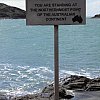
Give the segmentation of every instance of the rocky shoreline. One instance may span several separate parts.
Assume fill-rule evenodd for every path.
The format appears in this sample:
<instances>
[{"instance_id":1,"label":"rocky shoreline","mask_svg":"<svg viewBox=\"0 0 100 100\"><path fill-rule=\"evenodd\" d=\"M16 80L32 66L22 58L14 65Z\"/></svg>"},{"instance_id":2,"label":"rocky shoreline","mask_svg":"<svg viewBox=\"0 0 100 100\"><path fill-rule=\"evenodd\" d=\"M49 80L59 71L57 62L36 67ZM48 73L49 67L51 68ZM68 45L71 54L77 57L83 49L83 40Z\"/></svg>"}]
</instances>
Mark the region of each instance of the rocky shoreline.
<instances>
[{"instance_id":1,"label":"rocky shoreline","mask_svg":"<svg viewBox=\"0 0 100 100\"><path fill-rule=\"evenodd\" d=\"M95 93L99 91L100 94L100 78L96 78L92 79L82 76L72 75L70 76L60 80L59 85L59 95L60 99L63 99L61 100L71 98L74 100L77 100L73 98L75 97L75 95L83 93L86 95L88 95L85 93L89 92L88 93L92 92L92 93L94 92ZM44 88L41 93L33 94L28 94L24 96L14 97L13 96L9 96L9 98L7 98L7 96L3 94L4 95L0 95L0 100L54 100L54 85L53 83L49 85ZM79 100L81 99L76 99ZM95 100L94 98L93 100ZM97 100L99 100L98 98Z\"/></svg>"}]
</instances>

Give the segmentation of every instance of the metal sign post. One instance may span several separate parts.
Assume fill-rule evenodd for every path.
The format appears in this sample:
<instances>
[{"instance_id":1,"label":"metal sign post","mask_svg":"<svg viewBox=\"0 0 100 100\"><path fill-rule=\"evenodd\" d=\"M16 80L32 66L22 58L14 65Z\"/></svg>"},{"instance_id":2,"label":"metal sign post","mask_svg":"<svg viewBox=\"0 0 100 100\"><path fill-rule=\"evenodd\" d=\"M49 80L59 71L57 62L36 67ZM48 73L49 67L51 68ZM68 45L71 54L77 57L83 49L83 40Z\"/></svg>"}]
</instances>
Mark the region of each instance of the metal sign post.
<instances>
[{"instance_id":1,"label":"metal sign post","mask_svg":"<svg viewBox=\"0 0 100 100\"><path fill-rule=\"evenodd\" d=\"M55 95L54 100L59 100L59 56L58 39L58 25L82 25L86 24L86 0L26 0L26 24L29 25L54 25L54 91Z\"/></svg>"},{"instance_id":2,"label":"metal sign post","mask_svg":"<svg viewBox=\"0 0 100 100\"><path fill-rule=\"evenodd\" d=\"M58 25L54 25L54 100L59 100L59 47L58 38L59 40L58 31Z\"/></svg>"}]
</instances>

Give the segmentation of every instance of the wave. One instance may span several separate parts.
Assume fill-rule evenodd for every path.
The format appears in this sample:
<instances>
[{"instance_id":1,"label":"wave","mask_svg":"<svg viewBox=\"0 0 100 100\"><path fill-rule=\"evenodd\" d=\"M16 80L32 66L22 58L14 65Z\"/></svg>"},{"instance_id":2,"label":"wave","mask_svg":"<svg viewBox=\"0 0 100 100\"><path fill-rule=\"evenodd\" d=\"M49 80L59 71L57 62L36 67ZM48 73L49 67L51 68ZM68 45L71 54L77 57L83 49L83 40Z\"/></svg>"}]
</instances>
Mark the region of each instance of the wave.
<instances>
[{"instance_id":1,"label":"wave","mask_svg":"<svg viewBox=\"0 0 100 100\"><path fill-rule=\"evenodd\" d=\"M43 66L24 66L9 64L0 64L0 91L1 89L0 93L4 93L8 95L18 96L28 94L39 92L47 85L51 83L53 81L54 75L54 70L48 66L47 67ZM91 75L93 75L97 76L100 71L100 69L97 70L93 68L89 68L85 69L80 68L80 71L79 69L77 70L67 70L62 68L59 73L60 74L60 78L63 78L67 76L74 75L85 76L90 78L95 77Z\"/></svg>"}]
</instances>

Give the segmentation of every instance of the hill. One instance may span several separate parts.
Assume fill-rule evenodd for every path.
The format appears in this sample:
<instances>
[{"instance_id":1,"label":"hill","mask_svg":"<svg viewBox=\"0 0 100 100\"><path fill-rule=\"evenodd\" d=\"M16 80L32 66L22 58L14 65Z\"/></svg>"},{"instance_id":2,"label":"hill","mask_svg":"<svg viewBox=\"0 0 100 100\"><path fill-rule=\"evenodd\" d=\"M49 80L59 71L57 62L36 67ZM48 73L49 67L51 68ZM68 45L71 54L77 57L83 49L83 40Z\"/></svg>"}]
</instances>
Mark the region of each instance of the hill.
<instances>
[{"instance_id":1,"label":"hill","mask_svg":"<svg viewBox=\"0 0 100 100\"><path fill-rule=\"evenodd\" d=\"M98 14L93 17L91 18L100 18L100 14Z\"/></svg>"},{"instance_id":2,"label":"hill","mask_svg":"<svg viewBox=\"0 0 100 100\"><path fill-rule=\"evenodd\" d=\"M15 7L9 6L3 3L0 3L0 19L18 19L22 18L20 19L26 18L26 12L23 10L19 8Z\"/></svg>"}]
</instances>

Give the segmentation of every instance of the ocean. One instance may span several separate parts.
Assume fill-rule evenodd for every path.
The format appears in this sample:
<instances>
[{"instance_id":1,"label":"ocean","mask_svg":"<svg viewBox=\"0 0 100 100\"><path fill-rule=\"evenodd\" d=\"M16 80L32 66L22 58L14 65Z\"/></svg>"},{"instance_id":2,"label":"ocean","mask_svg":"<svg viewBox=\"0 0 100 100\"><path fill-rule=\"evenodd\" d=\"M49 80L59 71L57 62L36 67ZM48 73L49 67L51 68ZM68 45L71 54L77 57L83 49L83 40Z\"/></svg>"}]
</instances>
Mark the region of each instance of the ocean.
<instances>
[{"instance_id":1,"label":"ocean","mask_svg":"<svg viewBox=\"0 0 100 100\"><path fill-rule=\"evenodd\" d=\"M29 93L33 93L41 91L46 85L51 83L54 79L54 27L52 26L26 26L26 20L22 19L3 19L5 20L0 20L0 92L5 92L9 94L16 95L21 95ZM60 78L65 76L68 75L80 75L92 78L99 77L100 77L100 19L95 19L87 18L87 22L86 25L60 25L59 28L59 58Z\"/></svg>"}]
</instances>

